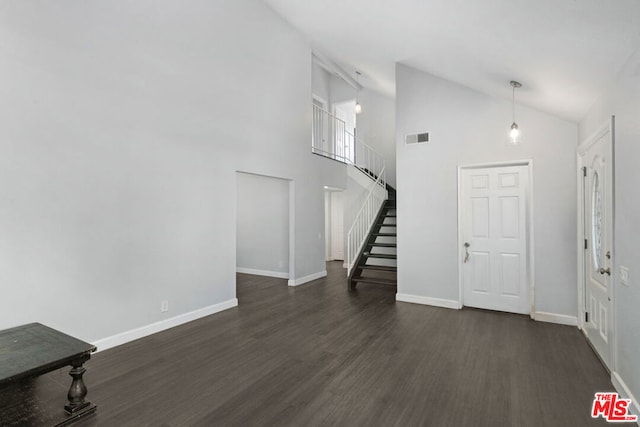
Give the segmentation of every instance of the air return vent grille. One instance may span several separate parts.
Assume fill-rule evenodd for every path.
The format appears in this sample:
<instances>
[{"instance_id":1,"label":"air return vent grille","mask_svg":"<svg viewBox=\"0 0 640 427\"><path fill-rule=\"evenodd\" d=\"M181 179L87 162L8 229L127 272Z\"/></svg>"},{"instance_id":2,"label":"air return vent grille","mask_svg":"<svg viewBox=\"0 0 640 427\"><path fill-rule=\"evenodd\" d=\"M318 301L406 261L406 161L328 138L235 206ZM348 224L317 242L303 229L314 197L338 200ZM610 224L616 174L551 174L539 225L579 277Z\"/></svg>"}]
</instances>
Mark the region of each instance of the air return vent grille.
<instances>
[{"instance_id":1,"label":"air return vent grille","mask_svg":"<svg viewBox=\"0 0 640 427\"><path fill-rule=\"evenodd\" d=\"M430 133L426 132L425 133L411 134L406 136L406 144L417 144L428 143L429 141L429 134Z\"/></svg>"}]
</instances>

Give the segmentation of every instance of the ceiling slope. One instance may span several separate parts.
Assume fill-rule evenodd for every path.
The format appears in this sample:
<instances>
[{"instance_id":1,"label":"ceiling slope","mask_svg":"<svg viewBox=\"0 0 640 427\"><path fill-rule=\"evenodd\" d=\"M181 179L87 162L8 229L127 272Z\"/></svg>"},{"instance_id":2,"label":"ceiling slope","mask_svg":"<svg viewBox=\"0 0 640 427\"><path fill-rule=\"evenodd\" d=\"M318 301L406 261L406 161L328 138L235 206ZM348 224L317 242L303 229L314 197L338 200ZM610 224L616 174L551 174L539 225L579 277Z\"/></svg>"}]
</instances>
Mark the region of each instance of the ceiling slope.
<instances>
[{"instance_id":1,"label":"ceiling slope","mask_svg":"<svg viewBox=\"0 0 640 427\"><path fill-rule=\"evenodd\" d=\"M313 47L331 58L351 74L357 69L363 72L360 84L391 95L395 93L395 63L401 63L494 96L511 99L510 79L524 83L517 95L518 102L572 121L579 121L601 93L613 80L626 61L640 44L640 0L470 0L400 0L392 2L377 0L327 0L312 2L293 0L263 0L309 40Z\"/></svg>"}]
</instances>

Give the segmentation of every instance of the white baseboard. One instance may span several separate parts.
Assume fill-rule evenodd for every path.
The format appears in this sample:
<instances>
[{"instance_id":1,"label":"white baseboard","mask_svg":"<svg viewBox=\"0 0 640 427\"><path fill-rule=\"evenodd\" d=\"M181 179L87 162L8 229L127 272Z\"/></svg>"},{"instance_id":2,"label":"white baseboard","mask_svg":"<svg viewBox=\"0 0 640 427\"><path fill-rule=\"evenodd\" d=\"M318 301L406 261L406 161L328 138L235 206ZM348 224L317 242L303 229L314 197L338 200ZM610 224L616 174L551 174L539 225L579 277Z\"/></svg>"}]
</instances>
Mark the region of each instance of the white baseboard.
<instances>
[{"instance_id":1,"label":"white baseboard","mask_svg":"<svg viewBox=\"0 0 640 427\"><path fill-rule=\"evenodd\" d=\"M325 270L320 272L316 273L310 275L295 279L289 279L288 284L288 286L298 286L311 281L314 280L327 276L327 271Z\"/></svg>"},{"instance_id":2,"label":"white baseboard","mask_svg":"<svg viewBox=\"0 0 640 427\"><path fill-rule=\"evenodd\" d=\"M629 410L629 413L639 416L637 424L640 425L640 409L640 405L627 386L620 376L616 371L613 371L611 375L611 380L614 387L621 397L627 399L631 399L632 406Z\"/></svg>"},{"instance_id":3,"label":"white baseboard","mask_svg":"<svg viewBox=\"0 0 640 427\"><path fill-rule=\"evenodd\" d=\"M577 326L577 317L568 315L544 312L540 312L536 311L534 314L534 319L537 321L573 326Z\"/></svg>"},{"instance_id":4,"label":"white baseboard","mask_svg":"<svg viewBox=\"0 0 640 427\"><path fill-rule=\"evenodd\" d=\"M237 297L233 299L189 312L185 313L147 325L92 342L97 348L97 352L121 345L126 343L188 322L237 306L238 302Z\"/></svg>"},{"instance_id":5,"label":"white baseboard","mask_svg":"<svg viewBox=\"0 0 640 427\"><path fill-rule=\"evenodd\" d=\"M236 272L239 273L255 275L271 277L285 279L289 279L289 274L286 272L280 272L264 270L255 269L240 267L236 267Z\"/></svg>"},{"instance_id":6,"label":"white baseboard","mask_svg":"<svg viewBox=\"0 0 640 427\"><path fill-rule=\"evenodd\" d=\"M460 309L461 307L460 303L456 300L452 300L420 296L405 294L398 293L396 296L396 301L419 304L454 309Z\"/></svg>"}]
</instances>

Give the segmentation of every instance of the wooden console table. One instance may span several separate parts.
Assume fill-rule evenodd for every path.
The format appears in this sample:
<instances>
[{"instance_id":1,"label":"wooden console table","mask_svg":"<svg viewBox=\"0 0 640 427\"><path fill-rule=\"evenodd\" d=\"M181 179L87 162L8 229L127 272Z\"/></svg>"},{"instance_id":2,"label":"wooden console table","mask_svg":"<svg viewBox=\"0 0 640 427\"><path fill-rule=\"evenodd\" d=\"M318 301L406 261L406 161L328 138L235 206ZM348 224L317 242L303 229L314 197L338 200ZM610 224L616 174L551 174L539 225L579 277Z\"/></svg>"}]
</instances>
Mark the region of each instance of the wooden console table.
<instances>
[{"instance_id":1,"label":"wooden console table","mask_svg":"<svg viewBox=\"0 0 640 427\"><path fill-rule=\"evenodd\" d=\"M33 323L0 331L0 386L18 380L36 376L70 365L72 367L69 374L73 379L67 396L69 401L64 408L69 417L57 426L65 425L77 419L95 412L97 406L85 400L87 390L82 377L86 369L82 366L90 357L92 352L96 350L95 346L38 323Z\"/></svg>"}]
</instances>

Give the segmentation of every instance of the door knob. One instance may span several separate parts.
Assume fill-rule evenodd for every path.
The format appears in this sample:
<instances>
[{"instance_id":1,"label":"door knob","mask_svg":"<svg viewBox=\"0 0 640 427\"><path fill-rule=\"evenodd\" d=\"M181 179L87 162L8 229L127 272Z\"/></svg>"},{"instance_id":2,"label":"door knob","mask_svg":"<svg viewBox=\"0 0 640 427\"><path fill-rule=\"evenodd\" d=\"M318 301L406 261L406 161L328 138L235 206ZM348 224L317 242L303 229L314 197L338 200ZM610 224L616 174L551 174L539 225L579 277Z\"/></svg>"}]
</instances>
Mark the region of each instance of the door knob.
<instances>
[{"instance_id":1,"label":"door knob","mask_svg":"<svg viewBox=\"0 0 640 427\"><path fill-rule=\"evenodd\" d=\"M465 242L464 244L465 250L465 257L463 263L467 263L469 259L469 255L468 248L470 247L470 243L469 242Z\"/></svg>"},{"instance_id":2,"label":"door knob","mask_svg":"<svg viewBox=\"0 0 640 427\"><path fill-rule=\"evenodd\" d=\"M610 276L611 274L610 268L605 269L605 268L602 267L599 269L599 273L602 275L606 274Z\"/></svg>"}]
</instances>

